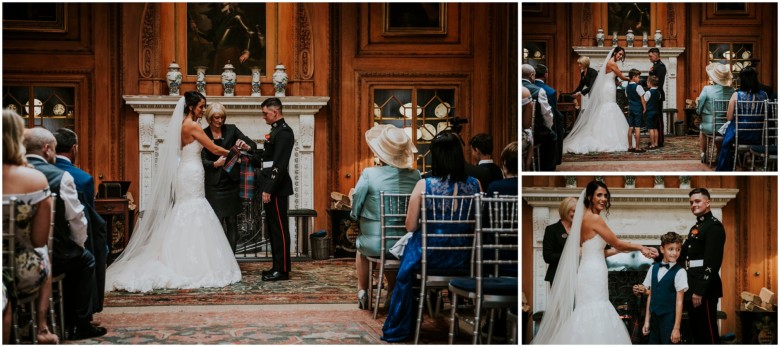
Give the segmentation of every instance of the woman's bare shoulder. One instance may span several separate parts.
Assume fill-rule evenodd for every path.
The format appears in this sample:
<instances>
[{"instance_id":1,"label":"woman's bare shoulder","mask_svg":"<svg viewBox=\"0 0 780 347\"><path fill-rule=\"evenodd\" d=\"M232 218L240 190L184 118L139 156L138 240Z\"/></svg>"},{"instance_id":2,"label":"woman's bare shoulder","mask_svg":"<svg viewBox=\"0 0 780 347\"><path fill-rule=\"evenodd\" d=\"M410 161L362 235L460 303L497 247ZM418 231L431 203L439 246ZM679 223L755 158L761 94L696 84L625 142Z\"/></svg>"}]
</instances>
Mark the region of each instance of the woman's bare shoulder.
<instances>
[{"instance_id":1,"label":"woman's bare shoulder","mask_svg":"<svg viewBox=\"0 0 780 347\"><path fill-rule=\"evenodd\" d=\"M46 188L49 186L48 182L44 174L35 169L23 166L4 167L3 174L3 193L17 193L19 194L32 192Z\"/></svg>"}]
</instances>

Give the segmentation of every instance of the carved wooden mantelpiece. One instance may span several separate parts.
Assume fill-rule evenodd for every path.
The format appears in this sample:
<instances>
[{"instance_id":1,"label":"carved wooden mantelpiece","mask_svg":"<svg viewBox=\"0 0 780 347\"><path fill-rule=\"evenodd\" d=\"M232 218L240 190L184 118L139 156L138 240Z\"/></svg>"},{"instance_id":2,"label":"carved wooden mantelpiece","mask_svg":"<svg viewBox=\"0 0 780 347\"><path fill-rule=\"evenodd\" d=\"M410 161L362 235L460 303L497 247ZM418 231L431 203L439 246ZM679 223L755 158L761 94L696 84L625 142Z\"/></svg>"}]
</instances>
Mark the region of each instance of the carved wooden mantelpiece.
<instances>
[{"instance_id":1,"label":"carved wooden mantelpiece","mask_svg":"<svg viewBox=\"0 0 780 347\"><path fill-rule=\"evenodd\" d=\"M302 96L282 97L284 118L293 130L295 135L295 144L290 161L289 170L294 184L294 194L290 202L290 209L313 209L314 203L313 191L315 114L328 103L330 97ZM144 209L147 197L149 196L155 171L159 145L164 142L169 120L179 97L173 96L125 95L123 100L139 114L139 168L140 210ZM267 97L239 97L207 96L208 102L219 102L227 107L227 124L235 124L246 135L260 144L265 134L270 133L270 125L266 124L263 118L260 105ZM208 125L202 119L203 126Z\"/></svg>"},{"instance_id":2,"label":"carved wooden mantelpiece","mask_svg":"<svg viewBox=\"0 0 780 347\"><path fill-rule=\"evenodd\" d=\"M660 236L670 230L686 237L690 228L695 222L695 218L690 209L688 192L692 189L670 188L610 188L611 204L608 217L605 213L601 214L613 232L621 239L625 239L635 243L650 245L660 244ZM583 188L544 187L540 188L523 188L522 197L533 209L532 216L524 216L524 218L533 218L533 280L534 312L545 309L549 286L544 280L547 268L542 255L542 251L545 228L559 220L558 207L564 197L578 197ZM722 219L722 209L739 193L738 189L715 189L709 189L711 197L710 209L716 218Z\"/></svg>"}]
</instances>

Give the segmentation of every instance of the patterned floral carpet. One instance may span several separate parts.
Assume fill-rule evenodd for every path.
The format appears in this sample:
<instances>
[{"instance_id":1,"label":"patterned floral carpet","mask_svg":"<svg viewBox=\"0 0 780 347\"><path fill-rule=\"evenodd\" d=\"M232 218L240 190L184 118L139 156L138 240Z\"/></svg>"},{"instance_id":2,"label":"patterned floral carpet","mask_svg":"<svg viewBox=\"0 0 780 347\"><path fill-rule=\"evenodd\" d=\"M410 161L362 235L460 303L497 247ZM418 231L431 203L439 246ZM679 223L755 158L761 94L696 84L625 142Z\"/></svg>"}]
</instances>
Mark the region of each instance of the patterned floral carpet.
<instances>
[{"instance_id":1,"label":"patterned floral carpet","mask_svg":"<svg viewBox=\"0 0 780 347\"><path fill-rule=\"evenodd\" d=\"M351 303L355 302L355 286L356 280L353 259L334 259L330 260L293 262L289 281L265 282L261 280L261 271L271 267L269 262L240 263L243 278L240 282L221 288L208 288L179 290L175 289L156 290L148 293L111 292L106 294L104 307L113 307L172 305L251 305L266 304Z\"/></svg>"},{"instance_id":2,"label":"patterned floral carpet","mask_svg":"<svg viewBox=\"0 0 780 347\"><path fill-rule=\"evenodd\" d=\"M647 151L643 153L617 152L609 153L568 154L564 154L563 158L563 162L613 161L636 161L640 160L655 161L678 160L699 160L700 149L698 143L698 136L667 136L664 143L664 147L654 150ZM640 142L642 147L646 149L649 139L643 136Z\"/></svg>"}]
</instances>

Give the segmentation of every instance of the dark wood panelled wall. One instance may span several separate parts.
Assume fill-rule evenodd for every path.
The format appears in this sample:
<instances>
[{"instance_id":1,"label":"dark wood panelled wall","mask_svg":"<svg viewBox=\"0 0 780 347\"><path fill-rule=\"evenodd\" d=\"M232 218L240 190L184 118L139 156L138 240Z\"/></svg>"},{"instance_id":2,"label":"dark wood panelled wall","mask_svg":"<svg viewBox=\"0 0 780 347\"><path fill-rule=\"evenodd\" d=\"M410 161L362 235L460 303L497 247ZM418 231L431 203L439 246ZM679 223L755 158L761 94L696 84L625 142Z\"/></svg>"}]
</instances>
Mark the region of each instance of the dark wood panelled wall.
<instances>
[{"instance_id":1,"label":"dark wood panelled wall","mask_svg":"<svg viewBox=\"0 0 780 347\"><path fill-rule=\"evenodd\" d=\"M492 4L460 3L444 4L447 9L445 35L398 37L366 36L376 32L378 15L381 19L382 4L268 3L269 33L267 41L269 64L284 63L290 78L287 96L331 96L330 104L316 115L315 154L315 208L318 212L316 228L326 228L330 224L326 213L330 191L348 192L355 184L361 170L371 163L371 155L362 135L372 124L364 79L435 83L457 81L461 86L461 116L470 120L463 133L466 138L481 132L493 133L497 156L504 145L517 139L517 4ZM138 198L138 115L123 102L122 95L167 95L165 72L174 59L180 64L186 60L186 3L69 3L66 7L67 26L65 32L3 31L3 83L37 81L76 87L78 110L76 129L82 141L78 164L95 176L96 180L133 180L131 191ZM218 76L208 76L208 95L221 95ZM236 95L250 95L250 81L239 78ZM195 90L194 77L185 75L181 91ZM263 95L273 95L269 74L263 80Z\"/></svg>"},{"instance_id":2,"label":"dark wood panelled wall","mask_svg":"<svg viewBox=\"0 0 780 347\"><path fill-rule=\"evenodd\" d=\"M705 69L708 57L708 42L742 42L751 43L756 47L753 56L760 59L759 76L762 83L772 86L774 90L778 90L777 77L777 3L750 3L745 14L715 14L714 3L651 3L650 41L656 28L662 30L664 47L684 47L685 51L679 56L677 74L682 84L677 90L678 110L685 108L685 99L696 99L708 81ZM597 28L604 28L607 39L605 45L611 45L611 33L607 32L607 3L548 3L536 4L521 9L522 22L522 41L546 42L548 48L547 59L550 74L548 84L566 93L573 91L579 83L580 77L576 62L578 55L572 50L572 46L596 46ZM619 33L619 45L626 47L625 33ZM638 32L635 40L641 41L642 32ZM681 120L685 113L677 112L677 117Z\"/></svg>"},{"instance_id":3,"label":"dark wood panelled wall","mask_svg":"<svg viewBox=\"0 0 780 347\"><path fill-rule=\"evenodd\" d=\"M777 176L692 176L691 187L720 188L739 188L738 196L724 207L722 220L727 235L721 271L724 295L721 301L721 310L728 314L728 319L722 321L721 332L735 332L738 328L735 313L741 301L739 296L742 291L759 292L762 287L777 288L778 282L777 251L777 212L778 205L777 186ZM528 298L533 298L533 228L531 215L533 208L523 201L522 220L522 275L523 291ZM566 187L565 178L561 176L550 177L546 176L525 176L522 180L523 187ZM636 188L654 188L654 176L636 176ZM620 176L604 176L604 182L610 187L624 187L624 178ZM679 187L680 182L678 176L666 176L664 182L666 187ZM577 187L584 187L596 177L593 176L577 176ZM695 222L695 218L691 215L691 227Z\"/></svg>"}]
</instances>

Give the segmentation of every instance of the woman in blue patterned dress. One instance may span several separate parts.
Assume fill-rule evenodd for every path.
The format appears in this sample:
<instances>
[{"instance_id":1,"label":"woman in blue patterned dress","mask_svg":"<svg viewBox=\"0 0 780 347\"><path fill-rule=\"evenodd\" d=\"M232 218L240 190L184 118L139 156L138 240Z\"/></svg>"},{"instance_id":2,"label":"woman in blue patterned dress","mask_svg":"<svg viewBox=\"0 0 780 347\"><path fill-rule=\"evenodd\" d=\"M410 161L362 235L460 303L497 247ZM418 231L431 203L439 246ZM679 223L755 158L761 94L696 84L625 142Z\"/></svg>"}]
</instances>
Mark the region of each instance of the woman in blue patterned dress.
<instances>
[{"instance_id":1,"label":"woman in blue patterned dress","mask_svg":"<svg viewBox=\"0 0 780 347\"><path fill-rule=\"evenodd\" d=\"M746 67L740 73L740 86L738 91L732 95L728 105L727 118L730 122L725 133L718 157L716 171L733 171L734 158L733 157L735 149L731 147L734 144L736 135L736 123L734 120L734 114L737 110L740 115L740 123L739 140L740 144L761 144L762 131L761 130L762 124L743 124L743 122L760 122L764 120L762 115L758 114L766 111L764 105L752 107L748 104L738 105L737 101L765 101L768 97L765 92L760 90L760 85L757 76L757 71L751 67Z\"/></svg>"},{"instance_id":2,"label":"woman in blue patterned dress","mask_svg":"<svg viewBox=\"0 0 780 347\"><path fill-rule=\"evenodd\" d=\"M404 341L413 334L416 321L413 287L415 281L415 272L420 270L421 260L421 236L419 219L421 211L421 194L448 196L456 195L461 196L473 195L480 192L480 185L476 178L467 176L465 172L465 162L460 138L455 133L445 132L434 137L430 147L432 164L431 176L418 181L411 195L406 220L406 230L413 233L406 246L402 255L400 268L397 275L395 289L391 298L388 314L384 324L382 340L390 342ZM470 259L470 251L429 251L427 256L428 268L466 268ZM428 226L428 233L466 233L473 230L473 224L457 224L439 225L433 224ZM472 241L465 238L447 238L429 246L462 246ZM441 209L429 209L427 213L441 216L450 214L450 209L445 207Z\"/></svg>"}]
</instances>

